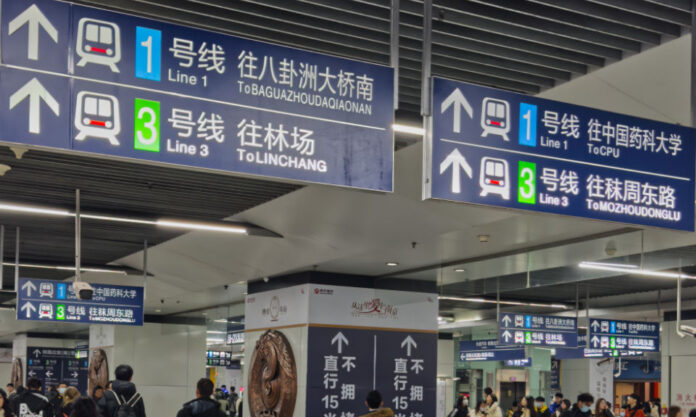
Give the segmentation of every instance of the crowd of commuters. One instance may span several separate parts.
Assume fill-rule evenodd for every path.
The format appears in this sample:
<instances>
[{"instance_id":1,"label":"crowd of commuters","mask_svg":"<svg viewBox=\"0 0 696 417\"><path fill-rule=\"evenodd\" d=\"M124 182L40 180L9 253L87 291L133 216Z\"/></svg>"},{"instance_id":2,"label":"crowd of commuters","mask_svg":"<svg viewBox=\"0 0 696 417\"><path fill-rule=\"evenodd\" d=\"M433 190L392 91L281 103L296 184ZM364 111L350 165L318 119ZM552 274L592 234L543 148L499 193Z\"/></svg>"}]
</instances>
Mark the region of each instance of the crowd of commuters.
<instances>
[{"instance_id":1,"label":"crowd of commuters","mask_svg":"<svg viewBox=\"0 0 696 417\"><path fill-rule=\"evenodd\" d=\"M133 381L133 369L128 365L119 365L115 371L115 380L109 382L106 387L96 386L89 396L83 396L76 387L72 387L62 382L58 385L46 387L45 396L41 381L36 378L29 378L26 383L26 387L16 387L12 384L7 384L6 390L0 389L0 417L146 417L144 402ZM228 414L222 410L220 401L214 390L214 383L209 379L202 378L198 381L196 389L196 398L184 404L176 417L240 417L242 410L241 400L234 396L235 408Z\"/></svg>"}]
</instances>

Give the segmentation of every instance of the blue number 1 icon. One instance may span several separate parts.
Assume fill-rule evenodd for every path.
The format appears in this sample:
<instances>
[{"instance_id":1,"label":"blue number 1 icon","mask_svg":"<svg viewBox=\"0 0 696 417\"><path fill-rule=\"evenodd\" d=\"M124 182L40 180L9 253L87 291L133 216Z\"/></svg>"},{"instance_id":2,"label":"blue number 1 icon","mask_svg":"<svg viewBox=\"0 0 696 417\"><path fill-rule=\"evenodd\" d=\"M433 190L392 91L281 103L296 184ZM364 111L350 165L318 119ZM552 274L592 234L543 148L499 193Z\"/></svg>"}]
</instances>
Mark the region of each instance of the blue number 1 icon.
<instances>
[{"instance_id":1,"label":"blue number 1 icon","mask_svg":"<svg viewBox=\"0 0 696 417\"><path fill-rule=\"evenodd\" d=\"M535 105L524 103L520 103L519 137L519 144L522 145L535 147L537 140L536 136L537 130L537 106Z\"/></svg>"},{"instance_id":2,"label":"blue number 1 icon","mask_svg":"<svg viewBox=\"0 0 696 417\"><path fill-rule=\"evenodd\" d=\"M136 28L135 53L135 76L139 78L156 81L160 81L161 61L161 32L158 30L137 26Z\"/></svg>"}]
</instances>

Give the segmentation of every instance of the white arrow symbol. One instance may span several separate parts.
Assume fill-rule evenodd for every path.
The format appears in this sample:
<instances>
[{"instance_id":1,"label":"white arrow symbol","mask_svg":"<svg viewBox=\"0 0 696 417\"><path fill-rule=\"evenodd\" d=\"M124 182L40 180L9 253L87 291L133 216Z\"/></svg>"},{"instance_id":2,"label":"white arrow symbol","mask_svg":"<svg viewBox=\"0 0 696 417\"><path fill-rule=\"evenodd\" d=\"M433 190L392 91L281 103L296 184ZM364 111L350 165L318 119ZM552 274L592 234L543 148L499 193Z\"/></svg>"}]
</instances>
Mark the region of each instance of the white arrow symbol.
<instances>
[{"instance_id":1,"label":"white arrow symbol","mask_svg":"<svg viewBox=\"0 0 696 417\"><path fill-rule=\"evenodd\" d=\"M28 373L28 374L30 377L34 377L36 374L36 372L32 370L31 369Z\"/></svg>"},{"instance_id":2,"label":"white arrow symbol","mask_svg":"<svg viewBox=\"0 0 696 417\"><path fill-rule=\"evenodd\" d=\"M79 372L73 372L72 375L73 378L77 378L79 374L77 373Z\"/></svg>"},{"instance_id":3,"label":"white arrow symbol","mask_svg":"<svg viewBox=\"0 0 696 417\"><path fill-rule=\"evenodd\" d=\"M402 348L406 347L407 351L407 356L411 357L412 348L417 348L417 345L414 339L409 335L402 341L401 345L401 349Z\"/></svg>"},{"instance_id":4,"label":"white arrow symbol","mask_svg":"<svg viewBox=\"0 0 696 417\"><path fill-rule=\"evenodd\" d=\"M22 87L10 96L10 109L12 109L29 96L29 130L31 133L40 134L40 116L41 100L43 100L53 112L58 117L61 110L59 104L37 79L33 78Z\"/></svg>"},{"instance_id":5,"label":"white arrow symbol","mask_svg":"<svg viewBox=\"0 0 696 417\"><path fill-rule=\"evenodd\" d=\"M22 311L26 311L26 317L27 319L31 318L31 313L36 311L36 307L31 303L30 302L26 302L21 308L20 310Z\"/></svg>"},{"instance_id":6,"label":"white arrow symbol","mask_svg":"<svg viewBox=\"0 0 696 417\"><path fill-rule=\"evenodd\" d=\"M41 355L41 351L39 349L35 349L32 353L33 353L36 358L37 358Z\"/></svg>"},{"instance_id":7,"label":"white arrow symbol","mask_svg":"<svg viewBox=\"0 0 696 417\"><path fill-rule=\"evenodd\" d=\"M596 336L594 336L591 340L592 343L595 348L597 347L600 342L599 338Z\"/></svg>"},{"instance_id":8,"label":"white arrow symbol","mask_svg":"<svg viewBox=\"0 0 696 417\"><path fill-rule=\"evenodd\" d=\"M512 321L512 320L509 315L505 315L502 320L503 323L505 327L509 327L509 326Z\"/></svg>"},{"instance_id":9,"label":"white arrow symbol","mask_svg":"<svg viewBox=\"0 0 696 417\"><path fill-rule=\"evenodd\" d=\"M459 150L455 148L440 164L440 174L443 174L451 165L452 169L452 188L451 186L452 193L461 193L461 185L459 169L460 168L467 174L469 178L473 178L473 170Z\"/></svg>"},{"instance_id":10,"label":"white arrow symbol","mask_svg":"<svg viewBox=\"0 0 696 417\"><path fill-rule=\"evenodd\" d=\"M36 5L32 5L14 19L9 24L9 34L11 35L21 27L28 24L28 59L33 60L38 60L39 38L39 29L41 26L56 44L58 41L58 32L56 29Z\"/></svg>"},{"instance_id":11,"label":"white arrow symbol","mask_svg":"<svg viewBox=\"0 0 696 417\"><path fill-rule=\"evenodd\" d=\"M348 339L344 336L342 332L338 332L334 337L331 342L331 345L337 344L338 352L340 355L342 352L343 344L348 345L349 345Z\"/></svg>"},{"instance_id":12,"label":"white arrow symbol","mask_svg":"<svg viewBox=\"0 0 696 417\"><path fill-rule=\"evenodd\" d=\"M600 326L600 323L596 320L595 320L591 323L591 327L595 333Z\"/></svg>"},{"instance_id":13,"label":"white arrow symbol","mask_svg":"<svg viewBox=\"0 0 696 417\"><path fill-rule=\"evenodd\" d=\"M37 289L37 287L31 281L27 281L26 283L22 285L21 290L26 290L28 298L29 297L31 297L32 293L32 291L36 291Z\"/></svg>"},{"instance_id":14,"label":"white arrow symbol","mask_svg":"<svg viewBox=\"0 0 696 417\"><path fill-rule=\"evenodd\" d=\"M50 371L46 371L45 376L50 378L53 374L52 371L48 370Z\"/></svg>"},{"instance_id":15,"label":"white arrow symbol","mask_svg":"<svg viewBox=\"0 0 696 417\"><path fill-rule=\"evenodd\" d=\"M507 344L508 341L509 343L509 341L512 336L512 335L509 331L505 330L502 334L502 336Z\"/></svg>"},{"instance_id":16,"label":"white arrow symbol","mask_svg":"<svg viewBox=\"0 0 696 417\"><path fill-rule=\"evenodd\" d=\"M461 108L463 107L470 118L473 118L473 110L466 98L457 87L441 104L441 113L443 113L454 104L453 125L453 131L456 133L460 133L461 127Z\"/></svg>"}]
</instances>

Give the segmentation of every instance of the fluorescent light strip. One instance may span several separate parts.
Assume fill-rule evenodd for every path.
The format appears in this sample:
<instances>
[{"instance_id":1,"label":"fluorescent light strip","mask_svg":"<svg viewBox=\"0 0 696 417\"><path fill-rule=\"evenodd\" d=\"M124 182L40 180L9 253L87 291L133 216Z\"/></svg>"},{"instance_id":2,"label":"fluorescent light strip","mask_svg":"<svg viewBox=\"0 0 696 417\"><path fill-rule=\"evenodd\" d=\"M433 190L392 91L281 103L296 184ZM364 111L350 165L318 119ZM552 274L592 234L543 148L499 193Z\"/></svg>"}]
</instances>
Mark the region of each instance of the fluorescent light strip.
<instances>
[{"instance_id":1,"label":"fluorescent light strip","mask_svg":"<svg viewBox=\"0 0 696 417\"><path fill-rule=\"evenodd\" d=\"M547 303L521 302L522 301L511 301L501 300L499 304L503 305L526 306L533 307L552 308L565 309L569 307L563 304ZM497 304L496 300L482 298L476 297L462 297L440 296L439 300L458 301L465 302L480 303Z\"/></svg>"},{"instance_id":2,"label":"fluorescent light strip","mask_svg":"<svg viewBox=\"0 0 696 417\"><path fill-rule=\"evenodd\" d=\"M590 262L581 262L578 266L585 269L599 270L604 271L619 272L627 274L666 278L677 278L696 279L696 277L689 275L675 272L655 271L629 267L622 267L617 264L614 266L608 266L605 264Z\"/></svg>"},{"instance_id":3,"label":"fluorescent light strip","mask_svg":"<svg viewBox=\"0 0 696 417\"><path fill-rule=\"evenodd\" d=\"M226 332L222 331L211 330L207 330L206 333L211 334L226 334Z\"/></svg>"},{"instance_id":4,"label":"fluorescent light strip","mask_svg":"<svg viewBox=\"0 0 696 417\"><path fill-rule=\"evenodd\" d=\"M33 214L44 214L48 215L70 217L75 215L68 210L52 209L35 207L13 204L4 203L0 203L0 210L6 211L19 212Z\"/></svg>"},{"instance_id":5,"label":"fluorescent light strip","mask_svg":"<svg viewBox=\"0 0 696 417\"><path fill-rule=\"evenodd\" d=\"M172 220L158 220L154 223L159 226L196 230L211 231L232 233L243 234L247 234L247 229L239 226L230 226L199 223L188 222Z\"/></svg>"},{"instance_id":6,"label":"fluorescent light strip","mask_svg":"<svg viewBox=\"0 0 696 417\"><path fill-rule=\"evenodd\" d=\"M398 124L396 123L392 125L392 130L395 132L404 133L422 136L425 134L425 130L421 127L417 126L413 126Z\"/></svg>"},{"instance_id":7,"label":"fluorescent light strip","mask_svg":"<svg viewBox=\"0 0 696 417\"><path fill-rule=\"evenodd\" d=\"M19 267L23 268L44 269L58 270L71 271L75 271L75 267L71 266L48 265L34 264L19 263ZM127 272L123 270L113 269L108 269L85 267L81 267L81 272L88 272L109 273L116 274L127 275ZM3 262L3 266L14 266L15 264L11 262Z\"/></svg>"},{"instance_id":8,"label":"fluorescent light strip","mask_svg":"<svg viewBox=\"0 0 696 417\"><path fill-rule=\"evenodd\" d=\"M120 217L108 216L89 214L80 214L81 218L108 221L130 223L140 224L157 225L156 221L140 219Z\"/></svg>"}]
</instances>

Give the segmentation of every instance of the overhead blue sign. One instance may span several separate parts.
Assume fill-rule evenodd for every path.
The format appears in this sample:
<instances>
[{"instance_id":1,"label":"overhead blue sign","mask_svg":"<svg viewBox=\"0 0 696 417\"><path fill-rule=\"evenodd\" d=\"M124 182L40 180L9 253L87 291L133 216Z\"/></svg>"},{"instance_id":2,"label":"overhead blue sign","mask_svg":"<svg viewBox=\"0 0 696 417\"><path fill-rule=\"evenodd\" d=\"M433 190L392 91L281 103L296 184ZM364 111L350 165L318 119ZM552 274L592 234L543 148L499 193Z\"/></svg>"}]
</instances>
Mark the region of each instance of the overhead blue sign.
<instances>
[{"instance_id":1,"label":"overhead blue sign","mask_svg":"<svg viewBox=\"0 0 696 417\"><path fill-rule=\"evenodd\" d=\"M436 395L434 383L437 373L437 334L374 330L309 327L309 339L313 341L309 346L308 356L306 416L359 416L365 412L365 398L370 391L378 388L382 395L385 407L391 407L397 415L422 416L435 415Z\"/></svg>"},{"instance_id":2,"label":"overhead blue sign","mask_svg":"<svg viewBox=\"0 0 696 417\"><path fill-rule=\"evenodd\" d=\"M17 302L17 319L51 322L133 325L143 326L144 311L143 306L143 287L92 284L94 291L92 300L78 300L71 283L59 281L20 278Z\"/></svg>"},{"instance_id":3,"label":"overhead blue sign","mask_svg":"<svg viewBox=\"0 0 696 417\"><path fill-rule=\"evenodd\" d=\"M245 340L244 325L244 316L238 316L234 317L230 317L227 319L226 340L227 345L239 344L243 344Z\"/></svg>"},{"instance_id":4,"label":"overhead blue sign","mask_svg":"<svg viewBox=\"0 0 696 417\"><path fill-rule=\"evenodd\" d=\"M393 190L393 70L387 67L318 54L52 0L6 0L2 2L1 36L2 64L0 91L7 99L0 109L0 141L189 167L385 191Z\"/></svg>"},{"instance_id":5,"label":"overhead blue sign","mask_svg":"<svg viewBox=\"0 0 696 417\"><path fill-rule=\"evenodd\" d=\"M515 359L507 360L505 361L505 365L511 367L531 367L532 365L532 359L530 358L527 358L523 359Z\"/></svg>"},{"instance_id":6,"label":"overhead blue sign","mask_svg":"<svg viewBox=\"0 0 696 417\"><path fill-rule=\"evenodd\" d=\"M660 350L660 327L659 323L651 322L644 322L613 320L596 318L590 318L588 332L589 346L594 349L629 350L633 350L653 352Z\"/></svg>"},{"instance_id":7,"label":"overhead blue sign","mask_svg":"<svg viewBox=\"0 0 696 417\"><path fill-rule=\"evenodd\" d=\"M57 385L61 382L65 382L70 386L76 387L82 394L87 394L88 364L88 358L78 358L78 351L75 349L52 347L27 347L26 357L27 363L26 374L27 378L37 378L42 382L42 386L45 390L52 385Z\"/></svg>"},{"instance_id":8,"label":"overhead blue sign","mask_svg":"<svg viewBox=\"0 0 696 417\"><path fill-rule=\"evenodd\" d=\"M526 359L526 353L524 348L512 348L508 346L499 346L497 339L487 339L483 340L461 341L459 348L459 359L464 362L475 361L498 361Z\"/></svg>"},{"instance_id":9,"label":"overhead blue sign","mask_svg":"<svg viewBox=\"0 0 696 417\"><path fill-rule=\"evenodd\" d=\"M439 78L433 78L433 115L426 141L425 197L478 204L693 231L694 227L694 177L696 170L695 131L688 127L663 123Z\"/></svg>"},{"instance_id":10,"label":"overhead blue sign","mask_svg":"<svg viewBox=\"0 0 696 417\"><path fill-rule=\"evenodd\" d=\"M647 381L661 381L661 361L643 360L634 360L625 359L623 360L614 362L614 381L638 381L642 382Z\"/></svg>"},{"instance_id":11,"label":"overhead blue sign","mask_svg":"<svg viewBox=\"0 0 696 417\"><path fill-rule=\"evenodd\" d=\"M551 359L550 387L549 388L557 391L561 390L561 360L553 358L555 359Z\"/></svg>"},{"instance_id":12,"label":"overhead blue sign","mask_svg":"<svg viewBox=\"0 0 696 417\"><path fill-rule=\"evenodd\" d=\"M554 358L559 359L571 359L594 358L606 358L629 357L636 357L645 355L642 351L629 350L595 349L580 347L576 348L556 348L555 351Z\"/></svg>"},{"instance_id":13,"label":"overhead blue sign","mask_svg":"<svg viewBox=\"0 0 696 417\"><path fill-rule=\"evenodd\" d=\"M573 317L549 316L526 314L504 313L500 315L499 326L499 340L501 345L525 345L571 347L578 347L578 339L577 320Z\"/></svg>"}]
</instances>

